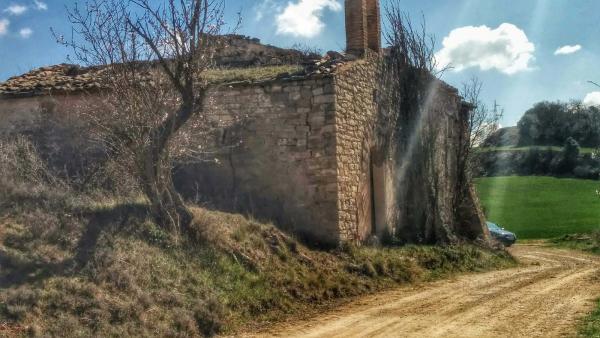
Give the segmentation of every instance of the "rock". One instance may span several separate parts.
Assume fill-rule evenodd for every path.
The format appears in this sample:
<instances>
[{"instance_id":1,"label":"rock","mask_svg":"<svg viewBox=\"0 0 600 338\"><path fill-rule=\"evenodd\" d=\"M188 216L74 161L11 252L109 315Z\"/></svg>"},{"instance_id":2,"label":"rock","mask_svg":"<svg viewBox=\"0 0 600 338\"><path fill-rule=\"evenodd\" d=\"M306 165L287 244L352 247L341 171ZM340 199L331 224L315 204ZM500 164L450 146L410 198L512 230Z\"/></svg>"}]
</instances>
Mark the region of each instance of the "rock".
<instances>
[{"instance_id":1,"label":"rock","mask_svg":"<svg viewBox=\"0 0 600 338\"><path fill-rule=\"evenodd\" d=\"M358 57L356 55L350 54L345 54L343 58L346 61L354 61L358 60Z\"/></svg>"},{"instance_id":2,"label":"rock","mask_svg":"<svg viewBox=\"0 0 600 338\"><path fill-rule=\"evenodd\" d=\"M325 54L330 58L335 60L336 59L344 59L344 55L338 52L334 51L329 51Z\"/></svg>"}]
</instances>

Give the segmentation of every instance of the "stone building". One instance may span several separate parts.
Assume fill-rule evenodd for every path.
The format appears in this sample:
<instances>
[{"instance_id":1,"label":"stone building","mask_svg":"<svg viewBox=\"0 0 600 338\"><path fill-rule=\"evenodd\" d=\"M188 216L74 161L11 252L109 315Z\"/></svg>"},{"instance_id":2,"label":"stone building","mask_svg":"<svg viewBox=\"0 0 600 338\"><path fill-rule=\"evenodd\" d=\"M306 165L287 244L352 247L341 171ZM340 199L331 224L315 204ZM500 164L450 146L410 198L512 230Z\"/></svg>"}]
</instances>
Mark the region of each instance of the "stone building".
<instances>
[{"instance_id":1,"label":"stone building","mask_svg":"<svg viewBox=\"0 0 600 338\"><path fill-rule=\"evenodd\" d=\"M245 212L258 218L271 220L279 226L317 242L336 245L343 241L362 242L374 235L381 236L398 231L399 224L392 224L399 209L413 208L420 195L406 195L406 201L397 200L398 169L391 161L375 160L373 129L377 112L377 68L381 44L381 28L378 0L346 0L347 54L329 52L327 57L305 66L302 71L279 74L266 78L215 84L211 89L207 108L225 122L235 116L246 115L243 125L223 130L223 143L229 137L240 138L241 145L218 154L218 163L180 164L176 171L176 183L186 196L197 196L208 206ZM43 123L51 117L60 127L52 139L66 148L85 142L85 136L76 132L81 119L80 103L92 93L103 90L93 78L99 69L59 65L38 69L0 84L0 135L8 135L25 130L35 121ZM481 234L481 219L475 211L463 221L471 225L457 224L456 205L451 203L451 196L457 188L456 149L461 144L468 110L455 89L441 82L436 82L437 89L429 109L436 118L437 140L434 151L439 161L436 173L442 182L436 206L440 211L440 222L457 227L468 227ZM301 53L262 45L255 39L231 37L235 48L218 58L220 67L241 67L307 63ZM418 241L419 236L407 236L407 241ZM420 218L407 218L407 223Z\"/></svg>"}]
</instances>

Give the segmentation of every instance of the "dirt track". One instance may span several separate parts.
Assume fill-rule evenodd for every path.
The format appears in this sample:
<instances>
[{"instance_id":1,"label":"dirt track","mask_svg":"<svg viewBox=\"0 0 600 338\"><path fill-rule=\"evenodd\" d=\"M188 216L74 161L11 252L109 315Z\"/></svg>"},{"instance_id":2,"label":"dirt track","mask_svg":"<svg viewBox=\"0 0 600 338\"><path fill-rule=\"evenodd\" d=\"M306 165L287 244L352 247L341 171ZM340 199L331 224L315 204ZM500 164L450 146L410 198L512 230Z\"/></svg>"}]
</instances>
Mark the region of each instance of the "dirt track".
<instances>
[{"instance_id":1,"label":"dirt track","mask_svg":"<svg viewBox=\"0 0 600 338\"><path fill-rule=\"evenodd\" d=\"M404 288L367 297L304 323L288 324L274 329L262 337L510 337L554 337L573 336L576 332L577 320L593 309L595 298L600 297L600 259L576 252L530 245L514 247L511 251L526 266L509 270L463 276L449 281L442 281L411 288Z\"/></svg>"}]
</instances>

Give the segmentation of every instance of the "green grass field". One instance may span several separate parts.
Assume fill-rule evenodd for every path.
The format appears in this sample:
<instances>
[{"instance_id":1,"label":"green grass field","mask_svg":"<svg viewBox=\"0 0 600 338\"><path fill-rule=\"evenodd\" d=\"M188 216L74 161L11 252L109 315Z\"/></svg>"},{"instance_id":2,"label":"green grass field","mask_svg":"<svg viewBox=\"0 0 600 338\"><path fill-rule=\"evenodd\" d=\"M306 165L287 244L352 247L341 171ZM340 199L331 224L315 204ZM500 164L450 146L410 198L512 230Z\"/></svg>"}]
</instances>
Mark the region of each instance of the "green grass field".
<instances>
[{"instance_id":1,"label":"green grass field","mask_svg":"<svg viewBox=\"0 0 600 338\"><path fill-rule=\"evenodd\" d=\"M536 239L553 238L567 234L580 233L587 233L600 229L600 199L596 193L600 186L600 182L596 181L573 179L561 179L549 177L497 177L476 179L476 182L481 201L487 213L488 220L502 225L508 230L515 232L520 239Z\"/></svg>"}]
</instances>

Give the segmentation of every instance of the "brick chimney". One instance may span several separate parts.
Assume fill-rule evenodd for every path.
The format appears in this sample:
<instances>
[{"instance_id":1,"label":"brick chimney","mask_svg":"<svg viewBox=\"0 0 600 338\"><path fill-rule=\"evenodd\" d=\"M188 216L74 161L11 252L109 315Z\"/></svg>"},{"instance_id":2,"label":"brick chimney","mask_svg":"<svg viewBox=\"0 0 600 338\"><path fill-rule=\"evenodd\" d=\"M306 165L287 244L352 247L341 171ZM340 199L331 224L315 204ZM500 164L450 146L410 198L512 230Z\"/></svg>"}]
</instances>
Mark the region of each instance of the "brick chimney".
<instances>
[{"instance_id":1,"label":"brick chimney","mask_svg":"<svg viewBox=\"0 0 600 338\"><path fill-rule=\"evenodd\" d=\"M377 53L381 52L381 24L379 0L345 0L346 28L347 48L347 52L360 57L364 56L367 50L370 50Z\"/></svg>"}]
</instances>

